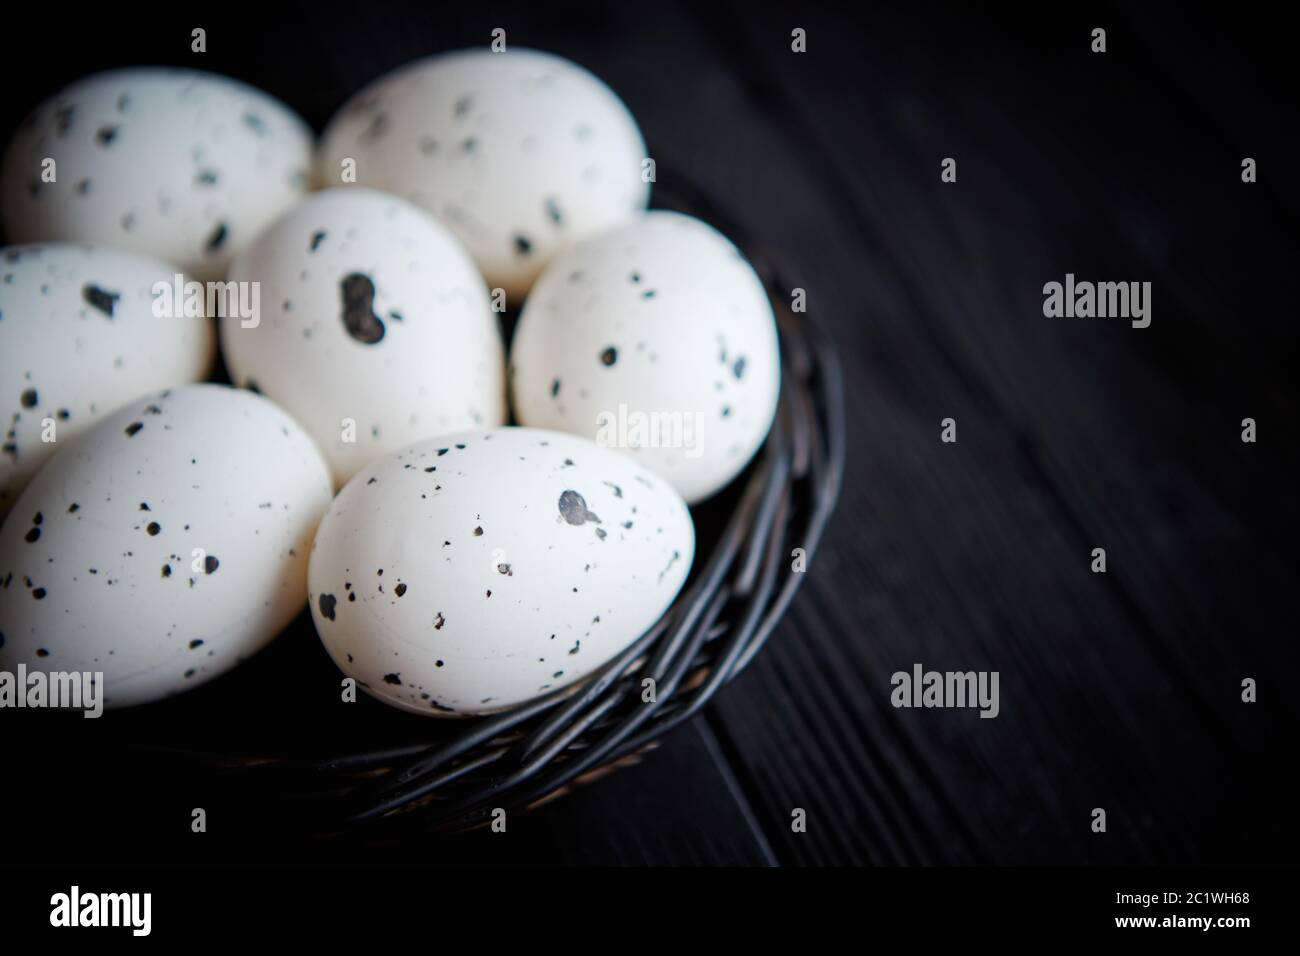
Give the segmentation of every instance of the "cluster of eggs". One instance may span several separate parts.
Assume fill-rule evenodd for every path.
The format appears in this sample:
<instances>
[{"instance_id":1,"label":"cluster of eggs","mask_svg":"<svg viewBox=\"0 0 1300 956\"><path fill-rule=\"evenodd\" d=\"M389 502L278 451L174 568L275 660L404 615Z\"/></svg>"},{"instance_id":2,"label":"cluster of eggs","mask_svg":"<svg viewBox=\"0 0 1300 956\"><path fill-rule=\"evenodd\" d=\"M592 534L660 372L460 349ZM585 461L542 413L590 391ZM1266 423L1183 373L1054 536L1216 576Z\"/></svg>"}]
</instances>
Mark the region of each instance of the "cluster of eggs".
<instances>
[{"instance_id":1,"label":"cluster of eggs","mask_svg":"<svg viewBox=\"0 0 1300 956\"><path fill-rule=\"evenodd\" d=\"M188 70L130 69L89 76L43 103L14 135L3 158L1 205L8 246L0 251L0 415L8 411L0 472L0 667L103 673L105 704L118 707L160 699L211 679L260 649L308 603L324 646L342 671L381 701L422 714L483 714L576 684L622 650L665 611L688 577L695 546L689 506L717 492L743 469L765 438L775 413L780 369L773 313L761 282L732 242L694 217L647 209L650 179L642 135L626 107L601 80L569 61L536 51L466 51L429 57L379 79L342 107L318 142L283 103L236 81ZM522 308L508 359L496 316L507 301ZM207 383L219 350L235 387Z\"/></svg>"}]
</instances>

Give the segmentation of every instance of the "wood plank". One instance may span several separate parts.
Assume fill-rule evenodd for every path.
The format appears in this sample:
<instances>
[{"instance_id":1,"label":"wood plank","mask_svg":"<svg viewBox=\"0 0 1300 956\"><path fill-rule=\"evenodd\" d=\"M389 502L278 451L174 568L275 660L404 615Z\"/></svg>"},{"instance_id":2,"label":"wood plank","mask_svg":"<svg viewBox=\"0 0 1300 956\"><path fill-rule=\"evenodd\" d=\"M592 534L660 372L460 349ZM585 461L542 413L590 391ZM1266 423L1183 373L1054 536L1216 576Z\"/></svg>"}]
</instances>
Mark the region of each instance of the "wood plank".
<instances>
[{"instance_id":1,"label":"wood plank","mask_svg":"<svg viewBox=\"0 0 1300 956\"><path fill-rule=\"evenodd\" d=\"M941 861L1193 861L1214 853L1269 852L1257 819L1276 783L1264 763L1270 710L1246 711L1236 699L1239 677L1277 666L1288 557L1259 545L1294 528L1294 498L1280 492L1290 451L1275 443L1263 468L1243 456L1223 393L1270 367L1270 346L1287 338L1276 309L1248 313L1262 344L1210 394L1189 393L1175 373L1224 351L1214 316L1231 303L1209 285L1163 299L1166 330L1186 308L1196 310L1205 334L1163 361L1129 329L1050 326L1041 315L1041 283L1078 263L1153 275L1159 289L1204 272L1219 247L1174 263L1116 230L1098 187L1057 172L1070 153L1035 154L1018 130L1069 127L1068 117L1036 126L1035 98L991 81L1022 65L1026 28L967 66L962 83L933 83L972 25L949 16L943 35L883 13L870 31L847 35L831 17L806 16L818 55L788 55L789 17L740 16L738 10L704 18L720 55L731 55L744 87L710 86L709 50L697 53L698 121L679 123L701 175L753 229L781 235L818 316L834 323L854 386L850 474L829 555L762 665L718 709L769 800L770 835L781 831L790 806L813 787L833 828L822 840L785 841L798 860L907 862L926 851ZM946 668L1000 668L1010 708L995 722L890 709L887 675L915 660ZM1110 801L1123 842L1091 840L1086 811ZM955 152L971 170L959 191L941 192L937 159ZM1279 530L1239 505L1242 486L1260 489ZM1100 542L1112 552L1109 578L1088 574L1088 550ZM958 446L938 445L938 420L951 413L965 429ZM729 119L758 109L771 120L766 135L738 129ZM1016 87L1049 87L1065 70L1035 76L1025 68ZM1286 421L1276 392L1260 391L1263 414ZM1230 776L1263 804L1224 792ZM1122 182L1119 162L1096 179ZM868 849L853 842L865 831L876 839ZM1068 171L1085 175L1094 154Z\"/></svg>"},{"instance_id":2,"label":"wood plank","mask_svg":"<svg viewBox=\"0 0 1300 956\"><path fill-rule=\"evenodd\" d=\"M21 768L23 785L0 789L0 817L21 822L8 836L15 859L131 865L354 865L385 864L448 867L563 865L772 865L775 860L734 781L724 777L713 738L702 721L679 727L652 752L535 810L510 812L504 834L484 829L452 837L407 833L398 844L375 841L363 834L309 841L296 835L309 803L288 802L268 771L256 771L237 777L212 776L165 755L120 750L124 734L153 742L204 746L259 736L259 728L296 723L305 713L301 700L278 708L249 694L250 680L283 682L302 670L303 653L274 652L210 688L203 701L152 708L133 724L154 726L154 733L125 730L126 714L110 714L96 722L72 718L52 725L46 713L6 713L6 758ZM310 723L318 725L315 741L305 742L302 729L279 727L256 753L300 752L329 740L330 724L343 725L349 721L312 708ZM207 833L191 833L191 813L196 806L206 813ZM383 705L361 701L355 707L368 711ZM230 707L232 698L245 702L241 708Z\"/></svg>"}]
</instances>

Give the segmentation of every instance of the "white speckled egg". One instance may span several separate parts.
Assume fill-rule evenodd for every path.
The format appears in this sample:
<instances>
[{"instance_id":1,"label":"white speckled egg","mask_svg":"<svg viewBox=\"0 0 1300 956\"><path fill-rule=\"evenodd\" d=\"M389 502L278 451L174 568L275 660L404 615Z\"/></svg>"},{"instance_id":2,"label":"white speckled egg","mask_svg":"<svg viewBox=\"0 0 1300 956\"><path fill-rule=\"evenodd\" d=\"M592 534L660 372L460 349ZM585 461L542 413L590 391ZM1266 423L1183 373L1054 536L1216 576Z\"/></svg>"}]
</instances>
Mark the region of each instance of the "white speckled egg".
<instances>
[{"instance_id":1,"label":"white speckled egg","mask_svg":"<svg viewBox=\"0 0 1300 956\"><path fill-rule=\"evenodd\" d=\"M576 433L622 450L668 480L692 505L720 490L744 468L768 434L777 406L780 372L777 332L771 303L758 276L733 243L705 223L683 214L653 210L631 223L593 239L557 257L536 284L522 312L510 353L514 409L521 424Z\"/></svg>"},{"instance_id":2,"label":"white speckled egg","mask_svg":"<svg viewBox=\"0 0 1300 956\"><path fill-rule=\"evenodd\" d=\"M0 517L10 508L35 471L58 449L125 402L147 392L203 379L213 361L216 337L209 318L154 315L154 283L173 284L178 268L160 260L87 244L51 243L42 245L8 247L0 252L0 408L5 434L0 461Z\"/></svg>"},{"instance_id":3,"label":"white speckled egg","mask_svg":"<svg viewBox=\"0 0 1300 956\"><path fill-rule=\"evenodd\" d=\"M133 68L94 74L67 87L37 108L13 137L3 159L2 216L10 241L89 240L173 261L199 280L220 277L233 253L308 191L312 141L310 129L280 101L238 81L198 71L166 68Z\"/></svg>"},{"instance_id":4,"label":"white speckled egg","mask_svg":"<svg viewBox=\"0 0 1300 956\"><path fill-rule=\"evenodd\" d=\"M222 673L269 642L299 611L306 595L306 570L313 532L331 497L327 471L317 449L291 418L269 401L248 392L215 385L190 385L146 396L127 405L55 455L20 498L0 532L0 669L103 672L101 691L108 707L143 703L189 689Z\"/></svg>"},{"instance_id":5,"label":"white speckled egg","mask_svg":"<svg viewBox=\"0 0 1300 956\"><path fill-rule=\"evenodd\" d=\"M616 95L592 73L563 58L533 50L513 49L504 53L470 50L439 55L412 63L377 80L348 102L325 128L316 173L323 184L339 184L346 159L355 161L356 181L406 197L429 211L458 234L493 288L502 287L513 301L522 298L546 262L573 242L620 223L646 206L650 185L641 177L646 148L634 119Z\"/></svg>"},{"instance_id":6,"label":"white speckled egg","mask_svg":"<svg viewBox=\"0 0 1300 956\"><path fill-rule=\"evenodd\" d=\"M341 187L318 193L285 216L234 260L229 279L260 284L260 320L254 328L232 315L221 320L223 352L236 384L255 386L301 421L326 455L338 484L344 483L365 464L421 438L503 423L506 413L503 345L482 279L456 238L420 209L396 197L360 187Z\"/></svg>"},{"instance_id":7,"label":"white speckled egg","mask_svg":"<svg viewBox=\"0 0 1300 956\"><path fill-rule=\"evenodd\" d=\"M418 443L361 471L339 494L319 527L309 569L309 598L317 630L337 665L377 699L414 712L439 716L480 714L503 709L577 682L610 660L657 621L683 585L693 560L694 532L689 510L674 490L626 457L571 435L521 428L500 428Z\"/></svg>"}]
</instances>

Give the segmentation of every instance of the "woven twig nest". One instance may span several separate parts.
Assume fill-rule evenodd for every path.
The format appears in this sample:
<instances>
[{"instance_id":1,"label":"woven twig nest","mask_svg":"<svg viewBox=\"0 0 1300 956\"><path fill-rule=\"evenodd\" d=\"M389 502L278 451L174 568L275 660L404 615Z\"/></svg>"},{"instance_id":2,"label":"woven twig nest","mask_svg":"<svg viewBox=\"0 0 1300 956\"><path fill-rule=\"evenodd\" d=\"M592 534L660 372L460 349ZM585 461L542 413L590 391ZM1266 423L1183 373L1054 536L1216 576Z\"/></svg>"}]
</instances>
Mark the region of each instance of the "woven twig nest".
<instances>
[{"instance_id":1,"label":"woven twig nest","mask_svg":"<svg viewBox=\"0 0 1300 956\"><path fill-rule=\"evenodd\" d=\"M583 684L489 717L456 722L414 717L416 741L395 745L377 740L373 749L327 758L294 755L235 757L168 749L162 759L201 758L201 774L237 772L231 783L257 804L292 795L291 819L309 833L328 834L360 828L375 839L393 831L470 829L490 821L494 809L532 808L635 760L664 734L693 716L762 649L798 590L839 493L844 451L841 385L835 355L803 314L790 311L790 290L765 250L722 219L703 197L679 192L666 198L659 190L659 202L709 221L735 240L763 279L779 321L783 387L774 426L753 464L719 499L729 514L708 503L720 528L699 528L696 565L682 593L653 627ZM376 737L392 726L377 719Z\"/></svg>"}]
</instances>

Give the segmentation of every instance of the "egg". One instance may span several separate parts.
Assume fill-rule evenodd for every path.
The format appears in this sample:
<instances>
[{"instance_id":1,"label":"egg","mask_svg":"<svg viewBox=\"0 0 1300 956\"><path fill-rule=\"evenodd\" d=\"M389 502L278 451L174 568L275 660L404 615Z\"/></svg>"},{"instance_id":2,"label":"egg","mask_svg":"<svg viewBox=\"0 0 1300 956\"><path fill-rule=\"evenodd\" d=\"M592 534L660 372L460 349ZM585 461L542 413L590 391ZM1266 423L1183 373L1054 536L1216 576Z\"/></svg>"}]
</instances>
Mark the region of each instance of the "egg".
<instances>
[{"instance_id":1,"label":"egg","mask_svg":"<svg viewBox=\"0 0 1300 956\"><path fill-rule=\"evenodd\" d=\"M690 512L675 491L625 456L570 435L525 428L499 428L417 443L364 469L339 493L319 527L309 566L309 599L318 634L338 667L374 697L408 711L437 716L482 714L500 710L577 683L614 657L658 620L685 582L693 559L694 533Z\"/></svg>"},{"instance_id":2,"label":"egg","mask_svg":"<svg viewBox=\"0 0 1300 956\"><path fill-rule=\"evenodd\" d=\"M231 79L189 69L133 68L95 74L77 81L40 105L17 131L4 154L1 193L4 225L10 241L90 240L175 262L187 273L203 281L221 276L233 253L308 191L313 142L309 128L286 106L261 91Z\"/></svg>"},{"instance_id":3,"label":"egg","mask_svg":"<svg viewBox=\"0 0 1300 956\"><path fill-rule=\"evenodd\" d=\"M307 564L314 530L330 500L328 473L318 450L288 415L264 398L228 387L200 384L164 391L135 400L104 419L75 442L60 449L23 493L0 531L0 670L14 671L21 662L30 670L103 673L99 685L107 707L145 703L195 687L221 674L262 647L299 612L305 599Z\"/></svg>"},{"instance_id":4,"label":"egg","mask_svg":"<svg viewBox=\"0 0 1300 956\"><path fill-rule=\"evenodd\" d=\"M777 331L771 303L758 276L735 245L705 222L679 213L653 210L628 224L579 245L556 258L537 282L523 309L511 349L512 396L516 417L524 425L571 432L622 450L669 481L688 503L695 504L722 489L747 465L770 431L779 396L780 370Z\"/></svg>"},{"instance_id":5,"label":"egg","mask_svg":"<svg viewBox=\"0 0 1300 956\"><path fill-rule=\"evenodd\" d=\"M456 238L420 209L394 196L359 187L339 187L318 193L285 216L234 260L228 279L259 286L260 320L254 323L230 315L221 324L223 352L236 383L255 387L294 414L321 447L339 485L368 463L420 438L503 423L506 413L503 344L482 278Z\"/></svg>"},{"instance_id":6,"label":"egg","mask_svg":"<svg viewBox=\"0 0 1300 956\"><path fill-rule=\"evenodd\" d=\"M318 155L317 178L324 184L338 184L351 170L357 182L398 194L422 206L456 232L493 288L502 288L513 301L521 299L547 261L571 243L618 224L646 207L649 191L644 141L633 117L614 93L597 77L571 61L543 52L513 48L506 52L468 50L438 55L409 64L373 82L347 103L326 127Z\"/></svg>"},{"instance_id":7,"label":"egg","mask_svg":"<svg viewBox=\"0 0 1300 956\"><path fill-rule=\"evenodd\" d=\"M202 379L215 359L215 333L208 318L154 313L154 285L160 282L171 286L179 269L158 259L89 244L51 243L42 245L13 246L0 250L0 407L5 433L0 461L0 517L10 508L37 469L58 449L123 404L141 394Z\"/></svg>"}]
</instances>

